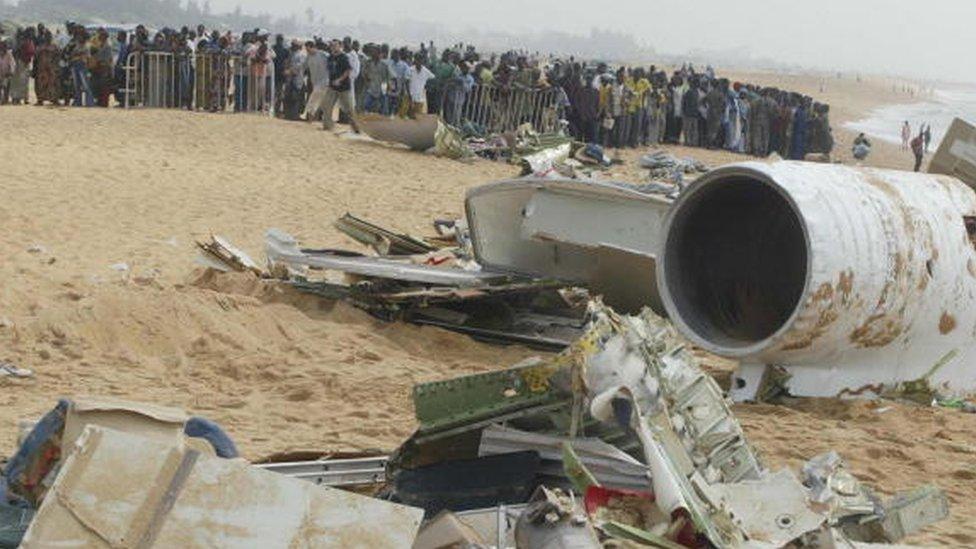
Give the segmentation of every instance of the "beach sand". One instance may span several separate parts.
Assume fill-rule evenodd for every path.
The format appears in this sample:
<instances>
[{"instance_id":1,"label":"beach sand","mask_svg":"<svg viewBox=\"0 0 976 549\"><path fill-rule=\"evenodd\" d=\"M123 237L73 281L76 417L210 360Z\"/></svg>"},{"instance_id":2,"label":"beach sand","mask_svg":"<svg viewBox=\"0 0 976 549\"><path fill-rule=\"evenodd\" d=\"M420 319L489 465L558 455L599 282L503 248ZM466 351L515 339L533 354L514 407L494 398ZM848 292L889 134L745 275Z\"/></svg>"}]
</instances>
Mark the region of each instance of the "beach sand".
<instances>
[{"instance_id":1,"label":"beach sand","mask_svg":"<svg viewBox=\"0 0 976 549\"><path fill-rule=\"evenodd\" d=\"M195 266L193 241L220 233L261 261L264 229L279 226L311 246L361 249L330 226L333 220L347 211L416 235L428 233L433 218L460 217L465 189L518 173L517 167L484 161L461 163L371 143L342 139L313 126L258 117L177 112L3 107L0 111L0 150L4 150L0 202L0 358L36 372L34 380L0 379L0 454L14 451L18 419L37 417L60 397L96 394L181 407L216 420L228 430L248 459L289 450L393 449L415 428L410 397L413 384L505 367L536 353L525 348L488 346L442 330L379 322L348 306L287 292L245 275L214 275ZM810 400L787 406L743 405L735 409L769 465L795 467L820 452L835 449L850 461L854 473L886 494L932 481L949 491L953 517L911 540L922 543L963 546L976 544L976 439L976 415L899 404ZM840 123L889 98L868 84L845 81L827 85L842 152L848 150ZM633 162L643 151L627 151L613 176L642 182L644 176ZM903 168L910 159L880 146L869 163ZM697 156L712 164L744 159L732 154L674 148L676 154ZM817 91L818 79L757 75L799 90Z\"/></svg>"}]
</instances>

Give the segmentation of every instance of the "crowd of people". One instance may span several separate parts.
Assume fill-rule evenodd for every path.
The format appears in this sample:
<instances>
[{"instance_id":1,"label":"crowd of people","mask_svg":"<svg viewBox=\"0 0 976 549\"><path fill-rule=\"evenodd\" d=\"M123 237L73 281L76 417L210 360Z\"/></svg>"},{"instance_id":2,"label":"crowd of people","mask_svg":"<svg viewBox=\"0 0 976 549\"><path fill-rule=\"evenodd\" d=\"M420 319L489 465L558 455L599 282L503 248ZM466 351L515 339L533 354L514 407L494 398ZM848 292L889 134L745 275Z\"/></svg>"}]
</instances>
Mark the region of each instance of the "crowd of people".
<instances>
[{"instance_id":1,"label":"crowd of people","mask_svg":"<svg viewBox=\"0 0 976 549\"><path fill-rule=\"evenodd\" d=\"M486 131L467 117L475 101L496 101L510 93L546 91L544 98L519 111L515 123L542 120L535 110L548 109L577 140L619 148L664 143L729 150L764 157L775 152L786 158L802 159L809 153L829 153L833 147L828 107L801 94L718 78L710 67L700 70L687 64L669 74L655 67L621 67L514 52L486 55L463 43L438 52L432 42L413 48L351 40L290 40L258 30L237 34L199 27L150 31L144 26L115 31L66 23L64 30L51 31L43 25L19 29L13 37L0 37L0 103L27 103L29 80L33 77L36 103L107 107L114 97L116 104L208 110L266 110L291 120L321 119L327 129L334 124L330 114L338 103L341 120L355 125L355 113L413 116L426 112L440 114L447 123L471 132ZM493 95L475 94L476 88L492 88ZM151 59L164 59L162 69L148 64ZM169 54L152 58L154 52Z\"/></svg>"},{"instance_id":2,"label":"crowd of people","mask_svg":"<svg viewBox=\"0 0 976 549\"><path fill-rule=\"evenodd\" d=\"M682 144L686 146L722 149L764 157L774 152L785 158L800 159L811 153L829 154L834 145L829 119L829 107L800 94L717 78L711 66L700 72L690 65L683 66L669 75L653 66L648 69L620 67L613 73L606 64L599 64L591 74L585 65L573 63L567 67L557 65L553 81L561 84L568 97L567 119L574 135L581 139L615 147L634 147L657 143Z\"/></svg>"}]
</instances>

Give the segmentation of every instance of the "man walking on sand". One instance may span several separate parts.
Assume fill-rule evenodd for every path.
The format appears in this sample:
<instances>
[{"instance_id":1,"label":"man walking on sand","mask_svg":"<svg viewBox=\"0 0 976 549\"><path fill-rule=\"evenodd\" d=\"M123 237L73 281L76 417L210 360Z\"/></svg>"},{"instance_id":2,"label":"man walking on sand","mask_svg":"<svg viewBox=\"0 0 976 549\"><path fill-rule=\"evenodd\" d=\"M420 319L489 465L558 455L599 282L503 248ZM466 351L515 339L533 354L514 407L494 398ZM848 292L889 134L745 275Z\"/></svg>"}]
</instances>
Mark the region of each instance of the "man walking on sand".
<instances>
[{"instance_id":1,"label":"man walking on sand","mask_svg":"<svg viewBox=\"0 0 976 549\"><path fill-rule=\"evenodd\" d=\"M911 128L909 122L905 120L901 130L902 150L906 151L909 150L909 146L911 138Z\"/></svg>"},{"instance_id":2,"label":"man walking on sand","mask_svg":"<svg viewBox=\"0 0 976 549\"><path fill-rule=\"evenodd\" d=\"M335 123L332 114L337 101L340 109L348 115L350 124L356 133L360 133L355 117L355 100L352 87L353 71L348 55L343 49L342 42L335 40L330 45L331 54L329 58L329 84L323 102L323 130L333 130Z\"/></svg>"},{"instance_id":3,"label":"man walking on sand","mask_svg":"<svg viewBox=\"0 0 976 549\"><path fill-rule=\"evenodd\" d=\"M924 156L924 131L920 131L919 135L912 140L910 144L913 153L915 157L914 171L919 173Z\"/></svg>"},{"instance_id":4,"label":"man walking on sand","mask_svg":"<svg viewBox=\"0 0 976 549\"><path fill-rule=\"evenodd\" d=\"M317 117L319 112L323 107L329 80L328 63L328 56L321 50L316 42L308 41L306 45L306 56L303 66L298 67L299 74L303 74L307 70L309 74L309 79L312 89L307 101L305 110L306 120L311 121Z\"/></svg>"}]
</instances>

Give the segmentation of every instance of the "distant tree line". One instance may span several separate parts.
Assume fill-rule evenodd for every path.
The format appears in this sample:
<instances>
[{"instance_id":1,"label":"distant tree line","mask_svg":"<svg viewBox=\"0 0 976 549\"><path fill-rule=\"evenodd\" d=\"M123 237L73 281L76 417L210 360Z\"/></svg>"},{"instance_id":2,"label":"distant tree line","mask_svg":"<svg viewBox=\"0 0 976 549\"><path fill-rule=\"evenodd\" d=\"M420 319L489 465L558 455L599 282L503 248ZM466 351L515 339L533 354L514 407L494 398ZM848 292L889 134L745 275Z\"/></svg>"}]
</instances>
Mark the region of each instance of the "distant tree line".
<instances>
[{"instance_id":1,"label":"distant tree line","mask_svg":"<svg viewBox=\"0 0 976 549\"><path fill-rule=\"evenodd\" d=\"M21 0L16 5L0 4L0 14L3 18L30 23L38 22L55 23L71 21L83 24L109 23L114 24L144 24L156 27L204 24L208 26L219 26L236 29L259 28L272 28L278 23L269 15L246 15L239 7L230 13L214 14L208 0L123 0ZM285 19L282 23L290 21Z\"/></svg>"},{"instance_id":2,"label":"distant tree line","mask_svg":"<svg viewBox=\"0 0 976 549\"><path fill-rule=\"evenodd\" d=\"M275 18L267 14L252 15L244 13L240 6L231 12L218 14L213 12L209 0L21 0L15 5L9 0L0 0L0 18L24 24L63 24L66 20L82 24L145 24L155 28L205 25L209 28L223 28L237 32L258 28L304 38L315 36L330 38L353 36L362 41L397 43L418 43L432 40L441 45L463 42L490 50L507 51L514 45L525 50L577 56L591 59L624 60L647 58L653 55L653 50L639 44L628 34L607 30L594 29L587 35L548 31L518 35L500 30L449 27L436 23L416 21L401 21L394 25L373 23L345 25L330 21L327 13L319 13L311 7L285 17Z\"/></svg>"}]
</instances>

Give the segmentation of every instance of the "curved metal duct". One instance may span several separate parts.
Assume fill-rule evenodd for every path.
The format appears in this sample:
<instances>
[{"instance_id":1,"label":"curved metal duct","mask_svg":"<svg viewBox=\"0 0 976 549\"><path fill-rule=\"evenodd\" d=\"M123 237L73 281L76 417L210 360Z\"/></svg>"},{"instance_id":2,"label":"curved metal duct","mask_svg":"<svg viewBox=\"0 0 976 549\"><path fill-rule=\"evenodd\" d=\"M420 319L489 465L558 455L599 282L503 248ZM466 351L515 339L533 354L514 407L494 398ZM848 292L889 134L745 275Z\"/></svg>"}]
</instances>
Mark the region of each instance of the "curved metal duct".
<instances>
[{"instance_id":1,"label":"curved metal duct","mask_svg":"<svg viewBox=\"0 0 976 549\"><path fill-rule=\"evenodd\" d=\"M657 278L664 306L677 328L695 344L715 354L740 360L743 365L733 387L733 397L748 398L756 392L766 365L785 366L791 377L788 385L793 394L814 396L877 393L896 383L926 378L933 387L954 392L976 390L976 354L970 352L976 335L976 255L971 238L976 214L976 193L958 180L943 176L799 162L750 162L720 167L693 183L674 204L665 222L663 249L658 255Z\"/></svg>"}]
</instances>

